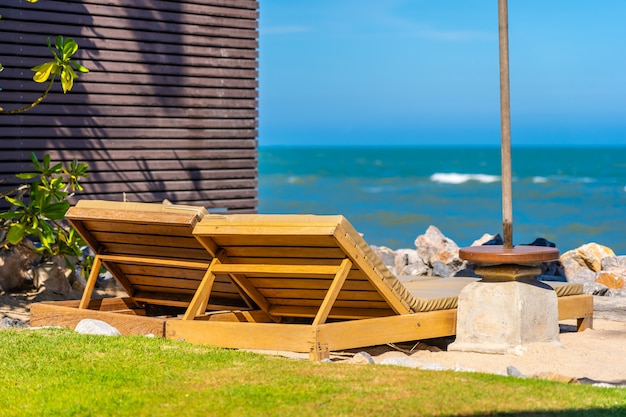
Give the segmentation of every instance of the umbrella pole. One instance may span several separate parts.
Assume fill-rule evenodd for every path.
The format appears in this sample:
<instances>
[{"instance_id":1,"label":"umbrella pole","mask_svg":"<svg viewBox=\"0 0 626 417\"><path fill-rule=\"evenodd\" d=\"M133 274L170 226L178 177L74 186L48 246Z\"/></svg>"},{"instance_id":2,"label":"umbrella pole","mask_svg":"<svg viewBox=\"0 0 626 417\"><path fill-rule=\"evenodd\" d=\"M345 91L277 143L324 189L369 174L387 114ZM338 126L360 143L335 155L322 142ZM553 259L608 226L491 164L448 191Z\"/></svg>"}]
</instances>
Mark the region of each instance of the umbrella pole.
<instances>
[{"instance_id":1,"label":"umbrella pole","mask_svg":"<svg viewBox=\"0 0 626 417\"><path fill-rule=\"evenodd\" d=\"M507 0L498 0L499 41L500 63L500 99L501 121L501 160L502 182L502 212L503 234L503 247L509 249L513 247L512 193L510 127L510 101L509 78L508 31L508 11Z\"/></svg>"}]
</instances>

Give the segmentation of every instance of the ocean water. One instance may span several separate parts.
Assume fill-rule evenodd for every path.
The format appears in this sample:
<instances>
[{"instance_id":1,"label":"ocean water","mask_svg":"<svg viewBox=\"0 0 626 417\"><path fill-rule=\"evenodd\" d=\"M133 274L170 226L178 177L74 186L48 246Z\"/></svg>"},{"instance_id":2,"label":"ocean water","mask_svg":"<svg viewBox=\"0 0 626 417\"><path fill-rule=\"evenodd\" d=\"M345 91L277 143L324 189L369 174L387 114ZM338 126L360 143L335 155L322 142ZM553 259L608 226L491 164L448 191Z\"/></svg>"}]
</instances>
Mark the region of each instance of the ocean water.
<instances>
[{"instance_id":1,"label":"ocean water","mask_svg":"<svg viewBox=\"0 0 626 417\"><path fill-rule=\"evenodd\" d=\"M501 233L502 223L500 165L500 148L460 148L462 147L404 148L392 147L370 148L285 148L261 147L259 157L259 213L343 214L363 234L368 243L394 249L414 247L415 238L433 224L461 247L469 245L485 233ZM626 255L626 148L514 148L512 152L513 190L513 244L529 243L539 236L552 241L563 252L590 242L596 242L611 248L619 255Z\"/></svg>"}]
</instances>

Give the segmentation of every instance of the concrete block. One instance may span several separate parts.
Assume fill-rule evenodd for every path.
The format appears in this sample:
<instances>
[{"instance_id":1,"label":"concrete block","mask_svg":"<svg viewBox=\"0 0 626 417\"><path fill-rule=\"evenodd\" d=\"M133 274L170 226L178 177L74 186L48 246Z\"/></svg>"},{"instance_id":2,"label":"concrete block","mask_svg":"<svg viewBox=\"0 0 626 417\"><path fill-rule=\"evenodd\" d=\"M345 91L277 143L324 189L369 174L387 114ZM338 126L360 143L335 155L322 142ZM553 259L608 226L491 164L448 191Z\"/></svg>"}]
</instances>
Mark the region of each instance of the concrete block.
<instances>
[{"instance_id":1,"label":"concrete block","mask_svg":"<svg viewBox=\"0 0 626 417\"><path fill-rule=\"evenodd\" d=\"M551 287L538 281L527 281L491 282L480 281L467 285L459 295L457 318L457 333L455 342L449 346L448 350L488 353L518 353L523 351L523 346L530 343L559 343L558 306L556 293Z\"/></svg>"}]
</instances>

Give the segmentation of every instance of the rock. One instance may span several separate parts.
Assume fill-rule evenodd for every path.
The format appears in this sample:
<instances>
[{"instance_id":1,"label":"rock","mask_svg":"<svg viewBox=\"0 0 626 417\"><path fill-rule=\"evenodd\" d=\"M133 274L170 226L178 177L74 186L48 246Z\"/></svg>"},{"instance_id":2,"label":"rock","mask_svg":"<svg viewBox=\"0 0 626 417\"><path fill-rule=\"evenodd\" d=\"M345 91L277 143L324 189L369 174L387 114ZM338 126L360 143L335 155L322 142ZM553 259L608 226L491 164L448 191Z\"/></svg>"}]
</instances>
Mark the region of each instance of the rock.
<instances>
[{"instance_id":1,"label":"rock","mask_svg":"<svg viewBox=\"0 0 626 417\"><path fill-rule=\"evenodd\" d=\"M25 324L21 321L17 319L13 319L8 317L4 317L0 322L0 328L6 329L11 328L25 328L28 326Z\"/></svg>"},{"instance_id":2,"label":"rock","mask_svg":"<svg viewBox=\"0 0 626 417\"><path fill-rule=\"evenodd\" d=\"M511 366L507 366L506 371L507 375L510 376L520 378L526 378L526 376L519 371L515 366L509 365Z\"/></svg>"},{"instance_id":3,"label":"rock","mask_svg":"<svg viewBox=\"0 0 626 417\"><path fill-rule=\"evenodd\" d=\"M591 281L593 282L585 282L583 285L583 293L588 294L600 296L605 296L610 295L609 292L609 288L601 284Z\"/></svg>"},{"instance_id":4,"label":"rock","mask_svg":"<svg viewBox=\"0 0 626 417\"><path fill-rule=\"evenodd\" d=\"M432 268L434 267L437 261L448 267L449 272L445 271L439 266L439 270L443 273L448 273L450 277L463 268L465 264L459 257L459 247L455 242L445 236L439 229L434 226L429 226L425 234L418 236L415 242L417 252L424 264Z\"/></svg>"},{"instance_id":5,"label":"rock","mask_svg":"<svg viewBox=\"0 0 626 417\"><path fill-rule=\"evenodd\" d=\"M37 265L33 270L33 282L35 287L38 288L45 287L46 290L59 295L66 296L70 294L72 289L69 283L67 271L68 269L63 259L59 257L53 257L50 261Z\"/></svg>"},{"instance_id":6,"label":"rock","mask_svg":"<svg viewBox=\"0 0 626 417\"><path fill-rule=\"evenodd\" d=\"M346 361L347 363L356 364L374 364L375 362L373 358L369 353L363 351L356 354L351 358Z\"/></svg>"},{"instance_id":7,"label":"rock","mask_svg":"<svg viewBox=\"0 0 626 417\"><path fill-rule=\"evenodd\" d=\"M484 234L482 237L474 241L471 245L472 246L481 246L486 244L491 241L494 241L499 240L501 245L502 243L502 239L499 234L493 234L495 235L489 234ZM493 243L491 244L495 244L497 243Z\"/></svg>"},{"instance_id":8,"label":"rock","mask_svg":"<svg viewBox=\"0 0 626 417\"><path fill-rule=\"evenodd\" d=\"M23 244L11 247L11 250L3 251L0 257L0 292L5 291L10 291L24 286L26 282L31 280L30 271L31 266L40 257L33 250L32 242L25 240Z\"/></svg>"},{"instance_id":9,"label":"rock","mask_svg":"<svg viewBox=\"0 0 626 417\"><path fill-rule=\"evenodd\" d=\"M491 239L483 243L483 245L503 245L504 242L503 239L500 234L495 234Z\"/></svg>"},{"instance_id":10,"label":"rock","mask_svg":"<svg viewBox=\"0 0 626 417\"><path fill-rule=\"evenodd\" d=\"M622 271L626 274L626 256L610 256L602 259L602 271Z\"/></svg>"},{"instance_id":11,"label":"rock","mask_svg":"<svg viewBox=\"0 0 626 417\"><path fill-rule=\"evenodd\" d=\"M457 273L465 269L463 267L463 262L459 259L457 259L448 264L444 264L443 262L435 261L433 267L432 272L432 276L447 277L457 276Z\"/></svg>"},{"instance_id":12,"label":"rock","mask_svg":"<svg viewBox=\"0 0 626 417\"><path fill-rule=\"evenodd\" d=\"M397 275L408 275L417 276L426 275L430 272L430 268L426 265L418 255L416 250L406 249L400 249L396 251L396 256L394 262L394 267Z\"/></svg>"},{"instance_id":13,"label":"rock","mask_svg":"<svg viewBox=\"0 0 626 417\"><path fill-rule=\"evenodd\" d=\"M615 253L609 248L592 242L581 246L573 251L575 255L578 259L578 263L582 265L586 265L588 269L594 272L598 272L602 270L602 259L608 257L616 257ZM567 254L572 251L570 251L565 253Z\"/></svg>"},{"instance_id":14,"label":"rock","mask_svg":"<svg viewBox=\"0 0 626 417\"><path fill-rule=\"evenodd\" d=\"M394 267L395 263L396 256L396 251L393 250L387 247L381 246L380 247L372 245L371 248L374 253L380 258L387 267Z\"/></svg>"},{"instance_id":15,"label":"rock","mask_svg":"<svg viewBox=\"0 0 626 417\"><path fill-rule=\"evenodd\" d=\"M576 250L571 250L561 255L560 260L565 275L568 281L579 283L595 282L596 273L590 269L584 260Z\"/></svg>"},{"instance_id":16,"label":"rock","mask_svg":"<svg viewBox=\"0 0 626 417\"><path fill-rule=\"evenodd\" d=\"M91 319L83 319L76 325L75 332L82 334L94 335L115 336L119 336L122 334L116 328L103 321L99 320Z\"/></svg>"},{"instance_id":17,"label":"rock","mask_svg":"<svg viewBox=\"0 0 626 417\"><path fill-rule=\"evenodd\" d=\"M555 243L551 242L544 238L536 238L532 243L527 244L528 246L532 246L551 247L556 247Z\"/></svg>"},{"instance_id":18,"label":"rock","mask_svg":"<svg viewBox=\"0 0 626 417\"><path fill-rule=\"evenodd\" d=\"M626 297L616 297L594 296L594 319L596 318L609 320L626 322Z\"/></svg>"},{"instance_id":19,"label":"rock","mask_svg":"<svg viewBox=\"0 0 626 417\"><path fill-rule=\"evenodd\" d=\"M614 272L604 271L600 271L596 276L595 282L603 285L610 289L623 289L625 285L625 278L618 273Z\"/></svg>"}]
</instances>

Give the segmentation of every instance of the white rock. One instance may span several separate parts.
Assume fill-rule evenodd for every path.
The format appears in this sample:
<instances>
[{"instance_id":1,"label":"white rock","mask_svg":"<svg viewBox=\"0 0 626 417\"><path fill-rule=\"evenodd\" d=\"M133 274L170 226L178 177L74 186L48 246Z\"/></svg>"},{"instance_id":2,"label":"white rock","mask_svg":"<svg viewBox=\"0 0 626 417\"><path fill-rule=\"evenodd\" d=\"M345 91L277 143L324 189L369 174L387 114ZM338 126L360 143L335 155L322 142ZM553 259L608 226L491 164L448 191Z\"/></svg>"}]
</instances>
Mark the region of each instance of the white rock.
<instances>
[{"instance_id":1,"label":"white rock","mask_svg":"<svg viewBox=\"0 0 626 417\"><path fill-rule=\"evenodd\" d=\"M90 319L83 319L76 325L75 332L82 334L96 335L113 336L120 336L121 334L119 330L105 322L100 320Z\"/></svg>"}]
</instances>

